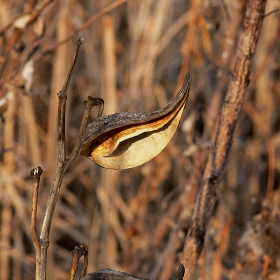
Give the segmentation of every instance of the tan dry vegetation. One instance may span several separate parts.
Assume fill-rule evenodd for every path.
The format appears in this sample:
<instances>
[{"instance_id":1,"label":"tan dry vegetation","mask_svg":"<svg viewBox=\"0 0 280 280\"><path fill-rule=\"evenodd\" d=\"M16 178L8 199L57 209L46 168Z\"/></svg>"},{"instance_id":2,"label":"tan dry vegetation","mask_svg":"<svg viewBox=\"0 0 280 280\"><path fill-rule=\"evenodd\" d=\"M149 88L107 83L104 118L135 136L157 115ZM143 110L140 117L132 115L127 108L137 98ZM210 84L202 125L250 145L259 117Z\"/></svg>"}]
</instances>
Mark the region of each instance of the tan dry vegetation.
<instances>
[{"instance_id":1,"label":"tan dry vegetation","mask_svg":"<svg viewBox=\"0 0 280 280\"><path fill-rule=\"evenodd\" d=\"M78 244L85 243L89 249L89 272L104 268L120 270L151 279L168 279L174 272L181 258L185 236L189 226L196 195L200 186L209 150L215 134L217 119L231 74L231 68L247 1L189 0L160 0L46 1L0 0L0 61L1 65L0 84L0 111L3 115L0 126L0 280L35 279L35 257L30 235L30 213L32 182L29 176L30 170L39 165L44 169L39 196L38 225L40 229L50 185L53 180L57 156L56 128L57 120L57 93L62 87L71 63L77 35L85 38L69 92L67 118L67 142L69 152L73 147L84 109L83 101L89 95L105 99L105 115L121 111L149 112L164 107L172 98L181 84L186 71L191 72L193 79L190 97L180 127L167 147L154 159L140 167L121 171L103 169L80 155L65 175L51 231L47 274L49 279L67 279L71 262L70 251ZM207 234L203 251L198 263L197 279L280 279L280 273L280 168L279 59L279 11L264 18L251 79L237 127L231 152L219 191L219 196ZM279 7L279 1L267 2L266 13ZM64 44L58 44L80 27L79 31ZM83 24L91 19L92 23L83 28ZM111 11L102 13L109 5ZM92 120L98 112L93 109Z\"/></svg>"}]
</instances>

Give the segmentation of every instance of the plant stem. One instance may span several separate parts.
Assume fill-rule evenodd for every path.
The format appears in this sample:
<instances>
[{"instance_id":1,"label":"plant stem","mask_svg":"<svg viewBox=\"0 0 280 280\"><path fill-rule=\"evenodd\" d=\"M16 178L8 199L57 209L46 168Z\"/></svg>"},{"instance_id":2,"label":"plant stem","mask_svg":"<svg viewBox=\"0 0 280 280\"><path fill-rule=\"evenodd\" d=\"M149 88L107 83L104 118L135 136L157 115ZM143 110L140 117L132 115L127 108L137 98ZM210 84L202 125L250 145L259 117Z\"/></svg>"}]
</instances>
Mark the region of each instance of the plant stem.
<instances>
[{"instance_id":1,"label":"plant stem","mask_svg":"<svg viewBox=\"0 0 280 280\"><path fill-rule=\"evenodd\" d=\"M38 192L39 188L40 178L43 172L43 171L39 165L38 167L32 170L30 174L33 178L33 189L32 200L31 221L31 237L35 248L36 256L36 279L40 278L39 277L39 269L41 258L40 249L40 245L37 233L36 226L37 211L38 199Z\"/></svg>"},{"instance_id":2,"label":"plant stem","mask_svg":"<svg viewBox=\"0 0 280 280\"><path fill-rule=\"evenodd\" d=\"M47 204L40 237L40 240L36 244L36 237L38 239L35 234L36 230L33 229L34 240L34 244L36 252L36 280L46 280L46 273L47 251L49 244L49 238L50 230L55 208L64 174L76 157L80 149L81 143L81 137L85 129L92 107L98 105L100 106L99 110L98 117L102 114L104 106L104 101L100 98L93 98L89 96L87 100L84 103L86 109L84 113L78 136L76 142L75 146L69 158L66 158L66 150L65 127L65 116L66 108L67 92L73 73L74 67L76 63L80 47L84 39L77 39L77 47L73 62L70 70L62 90L58 94L59 101L58 108L58 161L56 170L55 179L52 186ZM35 224L36 217L32 216ZM38 243L40 246L38 251ZM31 208L36 210L36 207ZM37 199L36 204L37 206Z\"/></svg>"},{"instance_id":3,"label":"plant stem","mask_svg":"<svg viewBox=\"0 0 280 280\"><path fill-rule=\"evenodd\" d=\"M35 269L38 271L38 275L36 272L36 279L45 280L46 278L46 273L47 251L49 243L49 238L50 230L54 212L60 189L63 177L66 171L70 164L66 158L66 150L65 127L65 116L66 108L67 92L71 79L73 72L77 59L80 47L84 39L77 39L77 47L73 62L67 78L63 87L62 91L58 92L59 101L58 108L58 161L56 170L55 179L52 186L47 204L43 223L40 238L40 256L38 257L38 253L36 250L36 259L39 258L40 262L35 264L40 267ZM85 113L87 117L84 119L86 123L88 118L89 113ZM73 156L71 163L72 163L77 154L77 151ZM80 134L77 140L78 142L80 139Z\"/></svg>"},{"instance_id":4,"label":"plant stem","mask_svg":"<svg viewBox=\"0 0 280 280\"><path fill-rule=\"evenodd\" d=\"M263 18L266 0L249 0L243 25L243 31L240 37L233 69L233 76L229 86L228 91L222 109L214 144L211 152L209 156L203 179L201 188L197 198L190 228L186 240L182 258L182 262L186 268L186 273L185 280L194 279L194 275L197 261L199 257L203 247L205 235L217 197L217 189L221 180L222 174L226 165L229 153L233 140L233 136L236 124L240 111L249 81L253 59L258 41L260 30Z\"/></svg>"}]
</instances>

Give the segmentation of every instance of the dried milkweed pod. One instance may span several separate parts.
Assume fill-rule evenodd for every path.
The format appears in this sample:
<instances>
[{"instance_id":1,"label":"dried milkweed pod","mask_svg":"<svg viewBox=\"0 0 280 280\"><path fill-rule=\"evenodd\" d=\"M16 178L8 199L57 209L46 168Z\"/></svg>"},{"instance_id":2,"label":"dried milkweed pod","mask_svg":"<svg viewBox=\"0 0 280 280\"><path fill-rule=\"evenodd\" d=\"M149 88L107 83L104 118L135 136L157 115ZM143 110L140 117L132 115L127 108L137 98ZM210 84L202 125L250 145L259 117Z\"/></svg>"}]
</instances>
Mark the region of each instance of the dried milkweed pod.
<instances>
[{"instance_id":1,"label":"dried milkweed pod","mask_svg":"<svg viewBox=\"0 0 280 280\"><path fill-rule=\"evenodd\" d=\"M139 113L125 112L117 113L103 117L99 117L89 124L82 135L81 154L82 155L94 161L99 165L106 168L117 169L126 169L141 165L154 157L164 149L171 139L177 128L188 97L191 83L191 75L188 73L181 89L174 99L162 109L149 113Z\"/></svg>"}]
</instances>

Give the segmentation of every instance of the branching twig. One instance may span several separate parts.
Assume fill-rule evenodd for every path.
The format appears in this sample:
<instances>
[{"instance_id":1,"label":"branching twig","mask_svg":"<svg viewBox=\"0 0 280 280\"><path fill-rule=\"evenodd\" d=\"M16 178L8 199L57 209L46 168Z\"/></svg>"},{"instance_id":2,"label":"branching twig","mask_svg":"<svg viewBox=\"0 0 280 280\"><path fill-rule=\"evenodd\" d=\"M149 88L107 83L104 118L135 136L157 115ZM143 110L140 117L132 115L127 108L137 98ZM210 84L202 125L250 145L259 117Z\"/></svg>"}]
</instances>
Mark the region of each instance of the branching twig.
<instances>
[{"instance_id":1,"label":"branching twig","mask_svg":"<svg viewBox=\"0 0 280 280\"><path fill-rule=\"evenodd\" d=\"M79 246L76 246L74 250L71 253L72 257L72 261L70 273L70 280L74 280L77 268L78 268L79 260L82 257L80 256L84 256L84 263L80 278L78 279L80 279L85 276L87 268L88 262L88 250L86 245L83 244Z\"/></svg>"},{"instance_id":2,"label":"branching twig","mask_svg":"<svg viewBox=\"0 0 280 280\"><path fill-rule=\"evenodd\" d=\"M91 108L94 106L99 106L99 111L97 117L99 117L102 115L104 107L104 100L100 98L93 98L90 96L88 96L88 98L84 103L84 104L86 108L80 128L77 140L74 148L67 162L67 169L73 161L77 155L79 151L80 145L81 136L85 129L87 123Z\"/></svg>"},{"instance_id":3,"label":"branching twig","mask_svg":"<svg viewBox=\"0 0 280 280\"><path fill-rule=\"evenodd\" d=\"M94 106L99 105L100 107L98 116L102 114L104 102L102 99L89 97L87 101L84 103L86 108L81 125L75 146L68 160L66 156L65 121L66 104L67 96L67 92L79 51L81 45L84 39L77 39L77 48L73 62L67 78L62 90L58 94L59 99L58 110L58 160L55 179L51 188L50 195L47 204L41 232L40 239L38 239L36 228L36 215L39 181L42 171L39 167L30 172L34 179L34 189L32 209L31 227L32 237L36 253L36 280L46 280L46 272L47 250L49 243L49 237L52 220L61 185L64 174L67 169L76 157L79 151L81 140L81 136L86 126L91 108ZM85 262L81 278L84 276L87 264L87 256L85 256Z\"/></svg>"},{"instance_id":4,"label":"branching twig","mask_svg":"<svg viewBox=\"0 0 280 280\"><path fill-rule=\"evenodd\" d=\"M206 230L210 220L213 208L217 198L217 188L221 180L222 174L226 165L235 127L249 81L253 57L255 52L258 39L266 2L265 0L250 0L247 7L246 14L243 25L243 31L240 37L234 65L233 74L223 106L216 135L215 142L209 158L203 178L202 186L197 198L192 220L192 224L188 233L183 254L182 261L186 268L186 275L185 279L193 279L194 274L197 261L203 247Z\"/></svg>"},{"instance_id":5,"label":"branching twig","mask_svg":"<svg viewBox=\"0 0 280 280\"><path fill-rule=\"evenodd\" d=\"M61 92L58 93L59 100L58 115L58 161L55 178L54 182L51 189L49 198L47 203L46 210L41 233L40 239L43 244L49 244L49 239L50 229L53 217L54 211L58 197L63 177L66 170L66 151L65 128L65 114L66 108L67 92L68 88L72 75L74 67L76 63L79 50L83 40L78 39L77 44L77 48L72 66L69 72L68 76ZM47 251L47 246L45 246L40 255L41 259L39 270L40 270L39 279L44 280L46 279L46 273Z\"/></svg>"},{"instance_id":6,"label":"branching twig","mask_svg":"<svg viewBox=\"0 0 280 280\"><path fill-rule=\"evenodd\" d=\"M57 43L53 46L43 52L41 56L37 57L36 60L39 60L47 54L51 53L55 50L60 46L64 44L68 41L74 37L81 31L85 29L89 26L94 22L99 19L103 16L117 7L127 2L129 0L118 0L113 3L109 5L101 11L94 15L81 26L77 29L75 30L64 39Z\"/></svg>"},{"instance_id":7,"label":"branching twig","mask_svg":"<svg viewBox=\"0 0 280 280\"><path fill-rule=\"evenodd\" d=\"M58 94L59 99L58 116L58 162L56 171L55 180L52 186L47 206L43 224L40 238L43 242L47 242L49 239L49 234L52 220L54 211L60 188L63 176L66 170L65 166L66 162L66 152L65 129L65 112L67 96L67 91L69 84L78 55L79 49L82 43L82 40L78 39L77 44L77 48L73 63L68 75L67 79L64 85L62 90Z\"/></svg>"},{"instance_id":8,"label":"branching twig","mask_svg":"<svg viewBox=\"0 0 280 280\"><path fill-rule=\"evenodd\" d=\"M41 2L35 7L33 6L37 3L34 1L30 1L33 3L27 3L23 12L18 14L15 16L7 23L5 25L0 31L0 36L2 36L5 31L18 19L25 16L29 15L30 17L28 21L28 24L33 22L40 16L42 12L47 6L53 2L55 1L53 0L46 0L45 2Z\"/></svg>"},{"instance_id":9,"label":"branching twig","mask_svg":"<svg viewBox=\"0 0 280 280\"><path fill-rule=\"evenodd\" d=\"M41 232L40 239L37 243L34 241L35 251L36 249L36 259L40 260L36 264L36 280L46 280L46 272L47 250L49 243L49 237L52 220L61 185L64 174L76 157L80 149L81 143L81 136L85 129L89 116L91 110L93 106L99 106L98 118L102 114L104 106L104 101L100 98L95 98L89 97L84 103L86 109L84 113L83 118L75 146L69 158L66 158L65 120L66 104L67 96L67 92L76 62L80 47L84 39L77 39L77 47L73 62L70 70L62 90L58 94L59 99L58 110L58 161L56 171L55 179L52 186L47 204ZM87 253L85 256L84 266L81 278L85 275L87 264ZM36 220L36 215L33 215L34 218L33 225ZM35 240L39 238L34 234L34 240ZM38 243L40 246L40 250L38 250ZM37 198L34 203L37 205ZM32 232L36 232L35 228Z\"/></svg>"}]
</instances>

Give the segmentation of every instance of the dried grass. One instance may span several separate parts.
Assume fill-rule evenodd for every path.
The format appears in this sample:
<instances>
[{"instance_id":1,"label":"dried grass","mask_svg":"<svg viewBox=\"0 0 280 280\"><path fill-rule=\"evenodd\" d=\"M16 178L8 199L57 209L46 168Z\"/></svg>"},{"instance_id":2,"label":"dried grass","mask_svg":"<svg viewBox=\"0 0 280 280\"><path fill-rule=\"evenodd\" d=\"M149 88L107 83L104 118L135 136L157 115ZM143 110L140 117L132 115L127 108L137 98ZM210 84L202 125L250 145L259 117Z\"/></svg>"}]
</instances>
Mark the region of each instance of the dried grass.
<instances>
[{"instance_id":1,"label":"dried grass","mask_svg":"<svg viewBox=\"0 0 280 280\"><path fill-rule=\"evenodd\" d=\"M50 185L53 179L56 157L57 92L62 86L71 62L74 48L74 39L58 46L51 52L56 43L62 41L91 18L95 21L78 33L85 38L69 94L67 118L67 137L68 149L73 147L83 112L83 101L87 95L105 98L105 114L117 111L150 111L162 107L170 100L180 85L186 70L192 72L193 84L190 99L179 130L165 150L153 160L137 168L121 171L104 170L82 157L78 157L65 177L52 228L48 265L48 278L67 279L71 261L70 252L77 244L84 243L89 247L89 271L105 268L117 269L151 279L168 279L174 272L180 260L185 237L190 221L196 194L200 185L217 119L228 82L246 1L207 1L136 0L122 1L103 17L93 17L115 1L111 0L103 1L52 1L38 12L39 17L26 26L17 21L21 28L16 30L14 18L23 13L29 14L28 5L42 5L48 2L42 2L17 0L12 1L0 0L0 66L0 112L4 111L5 123L1 122L0 187L0 280L34 279L35 258L30 236L31 180L28 176L30 170L40 164L44 170L39 197L39 229L41 224ZM279 193L280 169L279 58L279 32L280 20L278 11L264 19L251 81L235 134L234 142L219 193L219 198L207 235L203 252L199 260L197 277L205 279L279 279L280 248L279 231L280 197ZM280 6L277 1L267 1L267 13ZM268 214L261 212L263 202L271 209ZM45 34L40 29L41 22L45 23Z\"/></svg>"}]
</instances>

